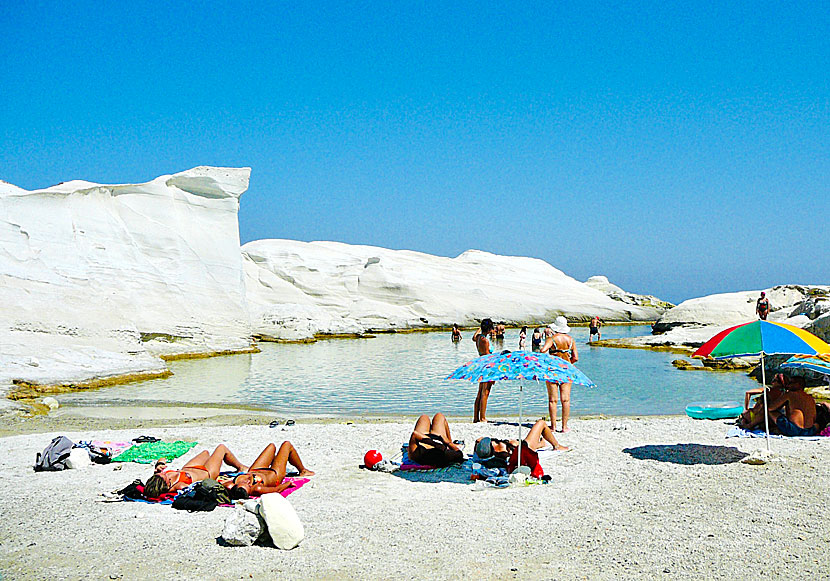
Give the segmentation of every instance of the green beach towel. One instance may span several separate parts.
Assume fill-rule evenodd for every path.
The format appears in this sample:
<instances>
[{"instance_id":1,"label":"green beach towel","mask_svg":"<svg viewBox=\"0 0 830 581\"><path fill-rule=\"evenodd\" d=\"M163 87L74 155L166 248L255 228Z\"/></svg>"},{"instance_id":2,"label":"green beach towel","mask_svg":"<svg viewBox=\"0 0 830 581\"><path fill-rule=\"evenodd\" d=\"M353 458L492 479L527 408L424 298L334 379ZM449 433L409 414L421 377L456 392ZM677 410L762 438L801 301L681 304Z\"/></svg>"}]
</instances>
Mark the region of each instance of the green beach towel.
<instances>
[{"instance_id":1,"label":"green beach towel","mask_svg":"<svg viewBox=\"0 0 830 581\"><path fill-rule=\"evenodd\" d=\"M134 445L111 460L114 462L133 462L145 464L149 464L158 459L163 458L168 460L172 460L181 456L197 445L197 442L193 442L176 441L174 442L150 442Z\"/></svg>"}]
</instances>

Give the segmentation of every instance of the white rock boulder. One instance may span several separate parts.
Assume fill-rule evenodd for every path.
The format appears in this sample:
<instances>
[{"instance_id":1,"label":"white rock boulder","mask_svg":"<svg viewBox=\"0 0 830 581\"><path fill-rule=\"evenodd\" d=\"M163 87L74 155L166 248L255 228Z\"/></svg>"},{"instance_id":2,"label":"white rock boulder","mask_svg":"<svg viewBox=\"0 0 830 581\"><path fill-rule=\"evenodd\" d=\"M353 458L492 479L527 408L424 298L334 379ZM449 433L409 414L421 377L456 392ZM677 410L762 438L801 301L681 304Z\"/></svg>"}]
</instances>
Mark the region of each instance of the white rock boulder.
<instances>
[{"instance_id":1,"label":"white rock boulder","mask_svg":"<svg viewBox=\"0 0 830 581\"><path fill-rule=\"evenodd\" d=\"M453 324L472 325L485 317L512 322L552 321L559 314L578 321L597 315L607 321L654 321L665 308L623 303L566 275L546 262L535 258L501 256L475 250L468 251L453 259L411 251L329 242L301 242L289 240L260 240L245 244L242 248L248 300L254 332L264 337L284 339L303 339L318 333L358 333L373 329L400 329Z\"/></svg>"},{"instance_id":2,"label":"white rock boulder","mask_svg":"<svg viewBox=\"0 0 830 581\"><path fill-rule=\"evenodd\" d=\"M586 280L585 284L602 292L614 300L629 304L646 307L654 308L659 312L663 312L675 306L671 303L662 300L652 295L641 295L627 292L618 286L610 283L607 277L599 275L595 275Z\"/></svg>"},{"instance_id":3,"label":"white rock boulder","mask_svg":"<svg viewBox=\"0 0 830 581\"><path fill-rule=\"evenodd\" d=\"M32 192L0 182L0 361L0 384L16 379L40 383L73 382L115 375L164 371L167 367L158 355L246 349L250 346L250 324L242 275L237 216L239 197L247 188L251 169L198 167L175 175L165 175L143 184L103 185L76 180Z\"/></svg>"}]
</instances>

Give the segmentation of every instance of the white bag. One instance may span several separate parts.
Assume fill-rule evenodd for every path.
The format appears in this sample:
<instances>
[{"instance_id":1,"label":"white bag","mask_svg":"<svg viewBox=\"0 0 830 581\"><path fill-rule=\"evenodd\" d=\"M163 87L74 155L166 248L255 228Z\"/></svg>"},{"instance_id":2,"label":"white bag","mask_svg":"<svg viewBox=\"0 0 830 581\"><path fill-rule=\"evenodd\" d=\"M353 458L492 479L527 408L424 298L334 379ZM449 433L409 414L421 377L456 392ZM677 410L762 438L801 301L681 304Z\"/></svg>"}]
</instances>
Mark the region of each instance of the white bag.
<instances>
[{"instance_id":1,"label":"white bag","mask_svg":"<svg viewBox=\"0 0 830 581\"><path fill-rule=\"evenodd\" d=\"M86 449L76 447L71 450L68 458L66 461L67 468L72 469L80 469L85 468L91 465L91 460L89 454Z\"/></svg>"},{"instance_id":2,"label":"white bag","mask_svg":"<svg viewBox=\"0 0 830 581\"><path fill-rule=\"evenodd\" d=\"M269 534L274 544L278 548L288 550L295 548L304 539L304 528L298 516L289 501L276 492L263 495L260 499L260 514L265 520Z\"/></svg>"}]
</instances>

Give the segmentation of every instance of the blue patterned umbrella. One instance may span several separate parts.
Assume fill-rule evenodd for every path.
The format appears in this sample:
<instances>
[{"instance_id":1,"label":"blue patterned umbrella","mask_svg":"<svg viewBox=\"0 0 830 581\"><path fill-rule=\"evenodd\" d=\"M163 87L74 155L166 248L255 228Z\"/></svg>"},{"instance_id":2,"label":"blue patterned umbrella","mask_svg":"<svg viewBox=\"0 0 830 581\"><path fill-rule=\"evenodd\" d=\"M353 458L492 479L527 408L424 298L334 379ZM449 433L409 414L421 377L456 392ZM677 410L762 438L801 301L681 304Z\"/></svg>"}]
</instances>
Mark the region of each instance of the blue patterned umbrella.
<instances>
[{"instance_id":1,"label":"blue patterned umbrella","mask_svg":"<svg viewBox=\"0 0 830 581\"><path fill-rule=\"evenodd\" d=\"M572 383L591 387L595 387L594 383L582 372L573 365L561 358L539 353L523 351L503 351L498 353L482 356L466 363L454 371L447 379L457 379L478 382L509 380L542 380L563 383Z\"/></svg>"}]
</instances>

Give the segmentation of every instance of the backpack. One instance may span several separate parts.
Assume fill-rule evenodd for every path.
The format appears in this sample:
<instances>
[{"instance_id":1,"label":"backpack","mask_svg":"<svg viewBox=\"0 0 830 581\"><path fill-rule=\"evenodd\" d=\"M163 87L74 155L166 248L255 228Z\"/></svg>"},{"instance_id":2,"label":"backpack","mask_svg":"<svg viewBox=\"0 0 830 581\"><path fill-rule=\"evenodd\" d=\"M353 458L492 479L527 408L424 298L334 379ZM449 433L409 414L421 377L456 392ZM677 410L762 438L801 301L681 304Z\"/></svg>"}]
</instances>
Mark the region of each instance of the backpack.
<instances>
[{"instance_id":1,"label":"backpack","mask_svg":"<svg viewBox=\"0 0 830 581\"><path fill-rule=\"evenodd\" d=\"M206 479L195 484L193 488L190 492L178 495L173 502L173 508L182 510L195 511L211 511L221 504L230 504L231 502L228 494L224 487L215 480L211 479Z\"/></svg>"},{"instance_id":2,"label":"backpack","mask_svg":"<svg viewBox=\"0 0 830 581\"><path fill-rule=\"evenodd\" d=\"M52 440L50 444L40 453L36 454L36 461L34 467L35 472L44 471L58 471L66 469L71 450L75 444L65 436L58 436Z\"/></svg>"}]
</instances>

